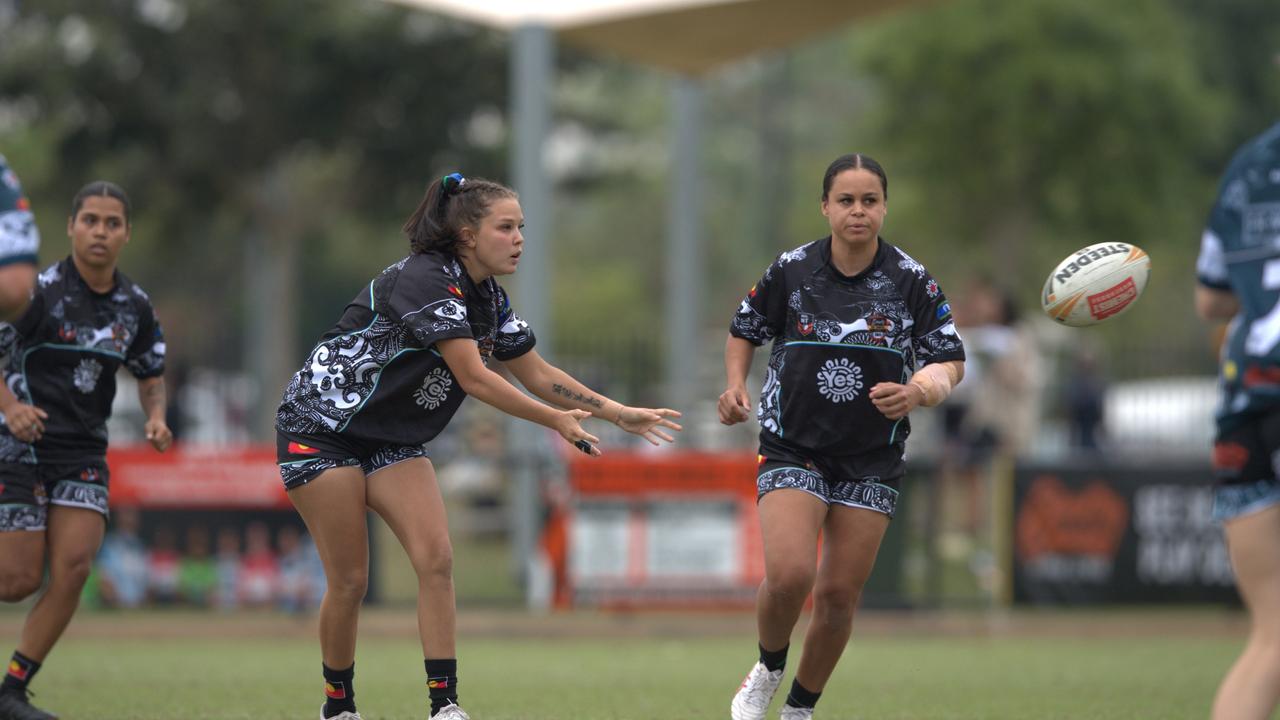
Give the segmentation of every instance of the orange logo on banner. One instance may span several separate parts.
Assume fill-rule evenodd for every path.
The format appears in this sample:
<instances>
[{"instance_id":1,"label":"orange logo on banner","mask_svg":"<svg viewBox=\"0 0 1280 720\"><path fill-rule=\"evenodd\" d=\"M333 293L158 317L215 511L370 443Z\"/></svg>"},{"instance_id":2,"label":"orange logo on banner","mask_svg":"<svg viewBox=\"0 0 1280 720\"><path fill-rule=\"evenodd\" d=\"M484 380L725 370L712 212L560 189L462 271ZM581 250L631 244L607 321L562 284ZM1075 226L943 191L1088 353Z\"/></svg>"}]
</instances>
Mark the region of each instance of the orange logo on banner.
<instances>
[{"instance_id":1,"label":"orange logo on banner","mask_svg":"<svg viewBox=\"0 0 1280 720\"><path fill-rule=\"evenodd\" d=\"M1099 555L1114 558L1128 523L1128 504L1122 496L1102 482L1096 480L1080 491L1070 490L1054 475L1040 475L1033 481L1017 516L1016 551L1020 560L1029 561L1046 554L1071 555Z\"/></svg>"}]
</instances>

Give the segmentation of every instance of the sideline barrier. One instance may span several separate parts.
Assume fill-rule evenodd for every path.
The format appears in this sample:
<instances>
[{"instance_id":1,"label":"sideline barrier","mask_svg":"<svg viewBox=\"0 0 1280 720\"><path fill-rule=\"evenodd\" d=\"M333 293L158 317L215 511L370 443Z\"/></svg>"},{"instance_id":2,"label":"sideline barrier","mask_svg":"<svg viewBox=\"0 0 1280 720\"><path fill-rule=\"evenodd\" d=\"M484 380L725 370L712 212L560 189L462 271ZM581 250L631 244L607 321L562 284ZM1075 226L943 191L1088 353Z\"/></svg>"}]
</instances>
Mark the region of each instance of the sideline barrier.
<instances>
[{"instance_id":1,"label":"sideline barrier","mask_svg":"<svg viewBox=\"0 0 1280 720\"><path fill-rule=\"evenodd\" d=\"M274 448L267 446L202 449L178 445L164 453L155 452L149 445L109 448L107 459L110 470L110 502L112 506L133 505L147 509L208 510L293 510L280 479Z\"/></svg>"},{"instance_id":2,"label":"sideline barrier","mask_svg":"<svg viewBox=\"0 0 1280 720\"><path fill-rule=\"evenodd\" d=\"M1139 465L1098 463L1072 466L1018 466L1014 484L1011 564L1014 602L1028 604L1201 603L1239 603L1221 528L1212 521L1212 474L1209 467L1153 463Z\"/></svg>"},{"instance_id":3,"label":"sideline barrier","mask_svg":"<svg viewBox=\"0 0 1280 720\"><path fill-rule=\"evenodd\" d=\"M755 456L741 453L725 454L690 452L650 454L613 451L600 458L570 458L567 464L567 496L554 499L544 533L544 546L555 578L553 603L557 607L750 607L763 574L763 554L755 507Z\"/></svg>"}]
</instances>

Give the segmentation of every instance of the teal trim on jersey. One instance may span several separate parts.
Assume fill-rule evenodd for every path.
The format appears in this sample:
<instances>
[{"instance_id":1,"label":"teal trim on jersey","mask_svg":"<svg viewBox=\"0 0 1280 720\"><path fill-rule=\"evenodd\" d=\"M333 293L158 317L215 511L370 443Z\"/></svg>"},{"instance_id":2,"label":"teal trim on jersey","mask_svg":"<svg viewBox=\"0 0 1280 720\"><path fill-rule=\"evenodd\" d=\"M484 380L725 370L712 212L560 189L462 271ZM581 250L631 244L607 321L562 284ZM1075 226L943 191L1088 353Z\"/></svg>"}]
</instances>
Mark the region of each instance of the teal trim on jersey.
<instances>
[{"instance_id":1,"label":"teal trim on jersey","mask_svg":"<svg viewBox=\"0 0 1280 720\"><path fill-rule=\"evenodd\" d=\"M93 348L75 345L68 345L52 343L43 343L32 347L25 351L23 355L23 365L25 369L25 361L27 356L38 349L45 348L67 350L85 352L99 354L117 358L121 360L126 360L126 356L120 353Z\"/></svg>"},{"instance_id":2,"label":"teal trim on jersey","mask_svg":"<svg viewBox=\"0 0 1280 720\"><path fill-rule=\"evenodd\" d=\"M894 424L891 430L889 438L889 443L891 446L894 442L896 437L896 432L899 425L906 416L902 417L904 418L899 418Z\"/></svg>"},{"instance_id":3,"label":"teal trim on jersey","mask_svg":"<svg viewBox=\"0 0 1280 720\"><path fill-rule=\"evenodd\" d=\"M895 349L878 346L861 344L837 343L817 341L794 341L785 343L784 348L796 345L868 349L889 352L897 355L905 361L905 356L903 352ZM784 438L784 431L781 420L781 388L778 389L777 396L778 402L775 406L779 408L778 417L778 428L777 437ZM895 421L890 433L888 444L894 444L897 429L906 416ZM909 380L904 363L902 378L899 384L906 384Z\"/></svg>"},{"instance_id":4,"label":"teal trim on jersey","mask_svg":"<svg viewBox=\"0 0 1280 720\"><path fill-rule=\"evenodd\" d=\"M371 311L375 312L375 318L377 313L375 306L374 289L374 281L371 281L369 285L369 293L370 307Z\"/></svg>"},{"instance_id":5,"label":"teal trim on jersey","mask_svg":"<svg viewBox=\"0 0 1280 720\"><path fill-rule=\"evenodd\" d=\"M368 400L372 398L381 379L383 373L397 358L407 353L422 351L425 348L406 348L399 351L394 355L379 369L378 376L373 385L368 396L364 398L356 409L335 431L339 433L344 432L346 428L354 417L363 409Z\"/></svg>"},{"instance_id":6,"label":"teal trim on jersey","mask_svg":"<svg viewBox=\"0 0 1280 720\"><path fill-rule=\"evenodd\" d=\"M320 458L313 457L300 460L280 462L277 463L278 466L288 466L301 464L311 462L315 460Z\"/></svg>"},{"instance_id":7,"label":"teal trim on jersey","mask_svg":"<svg viewBox=\"0 0 1280 720\"><path fill-rule=\"evenodd\" d=\"M792 341L785 343L784 348L796 345L817 346L864 349L883 351L903 356L903 352L895 349L872 345L815 341Z\"/></svg>"},{"instance_id":8,"label":"teal trim on jersey","mask_svg":"<svg viewBox=\"0 0 1280 720\"><path fill-rule=\"evenodd\" d=\"M25 350L19 363L20 373L25 379L26 375L26 361L30 354L42 348L58 349L92 353L116 358L126 362L126 357L122 354L81 346L50 343L43 343ZM31 394L30 383L26 381L26 402L30 405L35 405L34 399ZM39 459L32 444L28 444L31 459L38 463Z\"/></svg>"}]
</instances>

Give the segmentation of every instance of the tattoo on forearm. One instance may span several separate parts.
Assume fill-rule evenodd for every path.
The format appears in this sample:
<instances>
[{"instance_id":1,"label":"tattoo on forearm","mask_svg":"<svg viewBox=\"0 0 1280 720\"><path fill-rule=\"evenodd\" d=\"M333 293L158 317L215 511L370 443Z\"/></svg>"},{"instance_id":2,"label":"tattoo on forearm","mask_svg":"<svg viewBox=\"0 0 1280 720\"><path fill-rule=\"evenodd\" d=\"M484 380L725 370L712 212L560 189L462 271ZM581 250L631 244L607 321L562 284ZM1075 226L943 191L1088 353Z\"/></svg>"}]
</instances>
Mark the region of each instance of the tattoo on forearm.
<instances>
[{"instance_id":1,"label":"tattoo on forearm","mask_svg":"<svg viewBox=\"0 0 1280 720\"><path fill-rule=\"evenodd\" d=\"M562 385L557 383L552 385L552 389L555 394L561 395L571 400L599 409L603 409L603 401L596 397L592 396L586 396Z\"/></svg>"}]
</instances>

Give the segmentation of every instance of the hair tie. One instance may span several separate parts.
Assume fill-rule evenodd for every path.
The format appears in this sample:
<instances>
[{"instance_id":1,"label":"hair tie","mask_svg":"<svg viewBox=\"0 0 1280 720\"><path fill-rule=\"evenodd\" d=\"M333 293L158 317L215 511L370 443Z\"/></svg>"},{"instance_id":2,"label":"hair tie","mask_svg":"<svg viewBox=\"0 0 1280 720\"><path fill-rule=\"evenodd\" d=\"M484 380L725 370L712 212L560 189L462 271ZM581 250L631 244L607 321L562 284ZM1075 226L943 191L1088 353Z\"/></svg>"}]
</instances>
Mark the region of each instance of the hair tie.
<instances>
[{"instance_id":1,"label":"hair tie","mask_svg":"<svg viewBox=\"0 0 1280 720\"><path fill-rule=\"evenodd\" d=\"M441 179L442 185L442 196L447 197L457 193L466 180L461 174L456 172L445 176Z\"/></svg>"}]
</instances>

